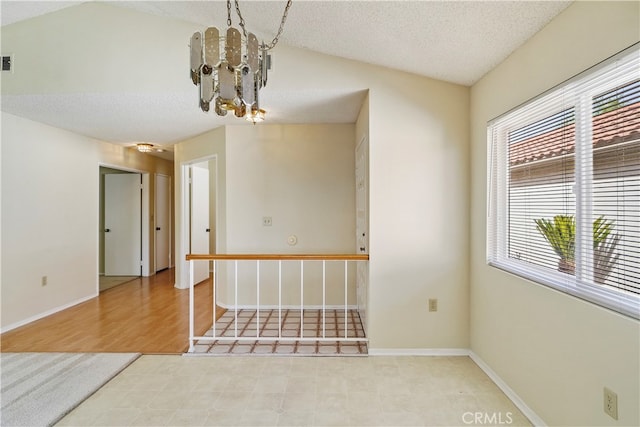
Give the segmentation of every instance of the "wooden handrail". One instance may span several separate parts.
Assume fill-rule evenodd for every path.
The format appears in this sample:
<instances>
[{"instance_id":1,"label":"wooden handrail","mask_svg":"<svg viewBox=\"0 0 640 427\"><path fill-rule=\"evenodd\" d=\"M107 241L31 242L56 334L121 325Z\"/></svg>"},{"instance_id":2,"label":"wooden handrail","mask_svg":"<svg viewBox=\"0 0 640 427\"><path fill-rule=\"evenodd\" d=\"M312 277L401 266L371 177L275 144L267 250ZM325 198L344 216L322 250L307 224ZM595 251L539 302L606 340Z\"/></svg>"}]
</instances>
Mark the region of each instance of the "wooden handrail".
<instances>
[{"instance_id":1,"label":"wooden handrail","mask_svg":"<svg viewBox=\"0 0 640 427\"><path fill-rule=\"evenodd\" d=\"M369 260L369 254L186 254L186 261L197 260L321 260L334 261L338 260L351 261L364 261Z\"/></svg>"}]
</instances>

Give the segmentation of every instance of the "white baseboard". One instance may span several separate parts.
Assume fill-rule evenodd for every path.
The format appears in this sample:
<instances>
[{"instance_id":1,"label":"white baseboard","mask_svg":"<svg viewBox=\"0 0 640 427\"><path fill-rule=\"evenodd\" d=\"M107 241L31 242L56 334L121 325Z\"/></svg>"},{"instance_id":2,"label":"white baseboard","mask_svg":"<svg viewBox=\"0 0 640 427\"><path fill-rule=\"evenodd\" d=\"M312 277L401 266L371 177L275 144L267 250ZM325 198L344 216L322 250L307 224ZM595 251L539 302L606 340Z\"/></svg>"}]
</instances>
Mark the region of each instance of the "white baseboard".
<instances>
[{"instance_id":1,"label":"white baseboard","mask_svg":"<svg viewBox=\"0 0 640 427\"><path fill-rule=\"evenodd\" d=\"M529 420L534 426L546 427L548 425L518 396L498 374L494 371L476 354L472 351L469 350L469 356L487 375L505 394L514 404Z\"/></svg>"},{"instance_id":2,"label":"white baseboard","mask_svg":"<svg viewBox=\"0 0 640 427\"><path fill-rule=\"evenodd\" d=\"M404 349L374 348L368 348L368 356L466 356L470 357L514 404L529 420L534 426L547 427L546 423L512 390L504 380L483 361L479 356L469 349L461 348L408 348Z\"/></svg>"},{"instance_id":3,"label":"white baseboard","mask_svg":"<svg viewBox=\"0 0 640 427\"><path fill-rule=\"evenodd\" d=\"M96 294L86 297L80 299L58 307L46 311L18 322L12 324L1 328L0 333L4 333L40 319L56 313L89 300L98 296L98 292Z\"/></svg>"},{"instance_id":4,"label":"white baseboard","mask_svg":"<svg viewBox=\"0 0 640 427\"><path fill-rule=\"evenodd\" d=\"M469 350L464 348L414 348L400 349L378 348L380 349L373 348L369 348L367 353L371 356L469 356Z\"/></svg>"}]
</instances>

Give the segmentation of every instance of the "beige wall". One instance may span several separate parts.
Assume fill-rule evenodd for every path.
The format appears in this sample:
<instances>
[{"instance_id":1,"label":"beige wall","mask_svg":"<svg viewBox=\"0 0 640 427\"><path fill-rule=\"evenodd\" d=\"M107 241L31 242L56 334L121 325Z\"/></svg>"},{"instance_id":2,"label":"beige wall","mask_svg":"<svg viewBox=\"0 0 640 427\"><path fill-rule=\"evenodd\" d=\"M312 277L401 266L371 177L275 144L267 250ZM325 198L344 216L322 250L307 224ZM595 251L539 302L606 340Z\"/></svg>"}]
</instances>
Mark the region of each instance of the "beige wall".
<instances>
[{"instance_id":1,"label":"beige wall","mask_svg":"<svg viewBox=\"0 0 640 427\"><path fill-rule=\"evenodd\" d=\"M370 349L381 352L441 348L468 348L469 173L469 88L385 68L279 46L277 54L278 68L269 84L282 86L288 90L305 90L309 75L319 76L312 81L321 89L339 89L345 87L368 89L370 230L369 251L369 329ZM440 310L434 314L427 311L428 298L438 298Z\"/></svg>"},{"instance_id":2,"label":"beige wall","mask_svg":"<svg viewBox=\"0 0 640 427\"><path fill-rule=\"evenodd\" d=\"M468 348L469 312L468 300L469 218L469 88L379 67L279 45L276 52L278 65L272 74L262 100L268 109L268 91L273 88L303 92L308 89L309 76L317 76L313 81L315 90L368 90L370 163L370 279L369 295L370 309L369 327L370 348L381 351L416 350L435 348ZM439 299L439 312L428 313L427 302L430 297ZM178 264L177 276L187 283L183 268Z\"/></svg>"},{"instance_id":3,"label":"beige wall","mask_svg":"<svg viewBox=\"0 0 640 427\"><path fill-rule=\"evenodd\" d=\"M150 14L140 13L111 5L106 2L86 2L78 5L2 27L2 51L16 53L15 72L2 75L2 94L96 93L124 92L138 94L158 91L159 81L163 85L165 94L193 86L184 74L183 63L171 59L174 52L180 52L179 57L188 62L188 41L196 26L187 22ZM125 66L129 64L141 64L144 57L144 66Z\"/></svg>"},{"instance_id":4,"label":"beige wall","mask_svg":"<svg viewBox=\"0 0 640 427\"><path fill-rule=\"evenodd\" d=\"M370 276L369 337L373 349L468 348L468 270L469 202L468 115L467 90L424 79L396 77L390 87L370 89L369 182ZM427 301L431 298L439 299L439 312L428 313Z\"/></svg>"},{"instance_id":5,"label":"beige wall","mask_svg":"<svg viewBox=\"0 0 640 427\"><path fill-rule=\"evenodd\" d=\"M99 212L99 165L106 165L168 175L172 175L171 163L124 147L102 142L2 112L2 270L1 285L2 305L1 326L3 331L48 313L97 295L98 288ZM48 285L41 286L41 276L48 276ZM149 257L153 262L153 247L151 243ZM151 206L153 206L153 193L151 189Z\"/></svg>"},{"instance_id":6,"label":"beige wall","mask_svg":"<svg viewBox=\"0 0 640 427\"><path fill-rule=\"evenodd\" d=\"M183 216L188 212L188 207L183 206L184 183L182 179L183 169L186 165L193 164L206 159L215 160L216 168L210 167L210 196L210 212L212 206L215 210L215 223L210 224L215 236L215 244L209 247L215 247L217 253L227 253L226 239L226 233L227 226L226 203L226 139L224 126L184 141L174 146L174 187L175 201L174 205L175 231L175 282L175 287L183 289L188 288L189 281L187 264L183 254L188 253L189 241L188 217ZM212 173L215 168L215 177ZM188 196L184 199L188 201Z\"/></svg>"},{"instance_id":7,"label":"beige wall","mask_svg":"<svg viewBox=\"0 0 640 427\"><path fill-rule=\"evenodd\" d=\"M226 126L227 152L227 248L229 252L262 253L319 253L330 252L337 253L352 252L355 247L355 229L354 126L350 124L316 125L266 125L256 126ZM269 228L262 225L263 216L273 217L273 225ZM299 241L294 247L287 244L287 237L295 234Z\"/></svg>"},{"instance_id":8,"label":"beige wall","mask_svg":"<svg viewBox=\"0 0 640 427\"><path fill-rule=\"evenodd\" d=\"M640 331L639 322L543 286L537 285L486 265L486 161L487 155L486 122L638 41L640 34L640 11L638 2L576 2L506 60L473 86L471 93L471 192L471 347L548 425L640 425ZM603 386L609 387L618 394L619 421L615 421L603 413Z\"/></svg>"},{"instance_id":9,"label":"beige wall","mask_svg":"<svg viewBox=\"0 0 640 427\"><path fill-rule=\"evenodd\" d=\"M358 309L364 329L366 335L369 333L369 307L370 303L369 280L369 262L363 269L360 280L364 281L360 285L360 291L357 295L358 301L357 300ZM368 94L364 100L355 125L356 138L355 140L356 150L360 143L366 143L364 150L368 159L369 146L368 139L370 133L369 112L369 97ZM370 236L368 207L369 195L369 185L368 168L367 166L365 180L367 188L365 193L366 225L364 232L367 237ZM357 246L356 251L360 254L360 242L356 240ZM359 206L356 205L356 215L358 215L358 210ZM365 293L362 298L359 293ZM356 217L356 228L358 219ZM360 230L356 230L358 233Z\"/></svg>"},{"instance_id":10,"label":"beige wall","mask_svg":"<svg viewBox=\"0 0 640 427\"><path fill-rule=\"evenodd\" d=\"M353 253L355 249L355 195L354 124L316 125L267 125L257 126L226 126L227 152L227 247L229 253ZM305 304L316 305L322 304L322 277L319 262L305 264ZM299 305L299 262L283 263L283 305ZM342 304L344 297L344 281L343 264L334 262L327 266L327 304ZM254 305L256 300L255 271L254 262L239 269L239 304ZM261 267L261 304L277 304L277 268L274 262ZM355 304L354 275L349 280L349 303ZM272 226L262 226L262 217L272 217ZM291 246L287 241L289 236L296 236L298 244ZM355 266L351 265L351 272L355 273Z\"/></svg>"},{"instance_id":11,"label":"beige wall","mask_svg":"<svg viewBox=\"0 0 640 427\"><path fill-rule=\"evenodd\" d=\"M197 159L215 155L219 169L215 179L219 193L216 212L218 217L216 229L218 253L351 253L354 247L354 162L353 157L354 125L269 125L257 126L227 126L178 144L176 152L176 172L180 164L189 163ZM240 291L238 304L255 306L255 268L252 262L240 266ZM277 277L272 265L263 265L261 272L261 304L277 304ZM283 273L285 289L283 304L297 304L300 299L296 279L297 264L285 263ZM224 306L233 305L232 277L227 278L226 263L220 263L218 271L218 303ZM183 263L178 269L177 277L183 277L184 283L177 282L177 287L185 287L186 281L185 268ZM317 294L312 286L307 286L305 295L317 304ZM273 225L268 228L261 225L264 216L272 217ZM290 246L287 241L292 234L299 240L295 246ZM308 268L309 280L319 278L313 268ZM181 230L181 237L187 234Z\"/></svg>"}]
</instances>

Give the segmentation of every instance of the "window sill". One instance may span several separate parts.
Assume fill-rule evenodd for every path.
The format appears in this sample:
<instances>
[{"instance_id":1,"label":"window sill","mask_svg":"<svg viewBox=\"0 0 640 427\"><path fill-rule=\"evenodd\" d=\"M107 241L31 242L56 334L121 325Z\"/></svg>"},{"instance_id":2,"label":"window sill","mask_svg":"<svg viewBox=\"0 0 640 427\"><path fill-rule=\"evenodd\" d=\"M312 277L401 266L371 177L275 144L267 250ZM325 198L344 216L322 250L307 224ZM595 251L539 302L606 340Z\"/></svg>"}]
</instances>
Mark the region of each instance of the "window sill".
<instances>
[{"instance_id":1,"label":"window sill","mask_svg":"<svg viewBox=\"0 0 640 427\"><path fill-rule=\"evenodd\" d=\"M586 283L580 283L574 276L537 267L530 264L514 260L507 260L503 261L489 260L488 265L519 277L586 301L640 321L640 295L635 294L606 285L597 285Z\"/></svg>"}]
</instances>

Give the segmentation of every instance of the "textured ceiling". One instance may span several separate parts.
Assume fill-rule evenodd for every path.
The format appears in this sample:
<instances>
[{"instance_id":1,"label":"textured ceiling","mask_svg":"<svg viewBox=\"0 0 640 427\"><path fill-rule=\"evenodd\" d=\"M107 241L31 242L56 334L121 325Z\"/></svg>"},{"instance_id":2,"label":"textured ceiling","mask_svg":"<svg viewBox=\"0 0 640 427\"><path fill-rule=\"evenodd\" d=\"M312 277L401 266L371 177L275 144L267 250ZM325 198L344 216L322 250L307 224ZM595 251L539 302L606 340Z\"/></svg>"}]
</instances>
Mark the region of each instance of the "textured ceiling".
<instances>
[{"instance_id":1,"label":"textured ceiling","mask_svg":"<svg viewBox=\"0 0 640 427\"><path fill-rule=\"evenodd\" d=\"M293 0L284 33L280 40L285 44L337 56L402 70L458 84L471 85L499 63L546 24L570 3L565 1L320 1ZM212 25L225 27L226 23L226 7L224 1L208 2L199 1L159 2L124 1L117 4L124 7L198 23L204 27ZM248 27L265 40L272 38L279 24L285 1L240 1L241 10Z\"/></svg>"},{"instance_id":2,"label":"textured ceiling","mask_svg":"<svg viewBox=\"0 0 640 427\"><path fill-rule=\"evenodd\" d=\"M316 1L294 0L280 43L290 46L405 71L445 81L469 86L502 61L571 3L567 1ZM125 90L113 90L108 93L89 93L78 90L70 90L66 93L33 93L2 95L2 110L99 139L119 143L146 141L169 145L177 141L228 123L238 124L237 119L212 117L193 113L193 94L169 90L165 93L131 93ZM269 91L269 121L273 123L329 123L354 122L366 92L362 90L319 90L311 80L307 91ZM139 12L197 24L203 28L212 25L224 28L226 24L226 6L224 1L116 1L109 4ZM278 26L286 1L241 1L240 5L248 28L264 40L271 40ZM68 7L73 7L83 2L40 1L4 1L0 3L3 26ZM277 72L278 58L274 53L274 67ZM171 127L157 126L170 121ZM170 106L159 110L157 105Z\"/></svg>"}]
</instances>

